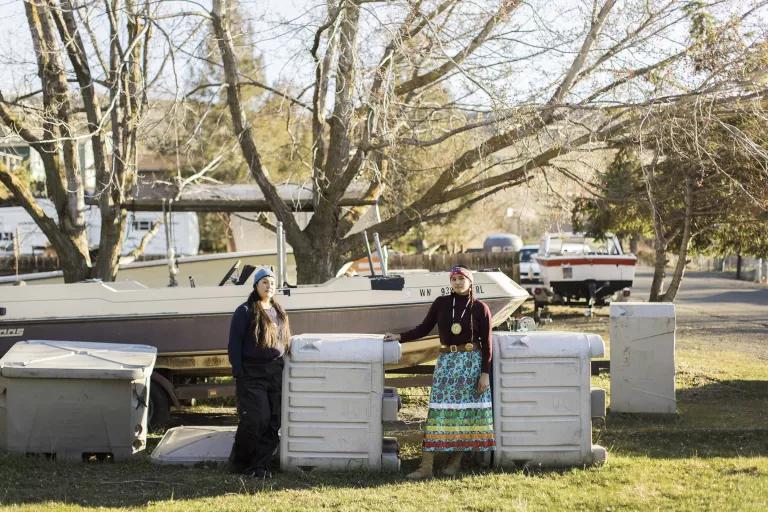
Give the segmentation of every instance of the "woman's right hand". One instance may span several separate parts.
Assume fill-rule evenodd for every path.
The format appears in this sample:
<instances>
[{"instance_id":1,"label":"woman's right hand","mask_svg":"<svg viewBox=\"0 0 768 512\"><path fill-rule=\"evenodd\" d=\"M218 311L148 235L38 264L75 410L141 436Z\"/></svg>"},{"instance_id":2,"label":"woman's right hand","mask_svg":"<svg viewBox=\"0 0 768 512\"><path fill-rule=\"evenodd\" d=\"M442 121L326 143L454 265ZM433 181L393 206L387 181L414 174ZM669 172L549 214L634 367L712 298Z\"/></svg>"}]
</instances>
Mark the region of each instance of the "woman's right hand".
<instances>
[{"instance_id":1,"label":"woman's right hand","mask_svg":"<svg viewBox=\"0 0 768 512\"><path fill-rule=\"evenodd\" d=\"M386 342L393 341L400 341L401 339L401 334L385 333L384 337L384 341Z\"/></svg>"}]
</instances>

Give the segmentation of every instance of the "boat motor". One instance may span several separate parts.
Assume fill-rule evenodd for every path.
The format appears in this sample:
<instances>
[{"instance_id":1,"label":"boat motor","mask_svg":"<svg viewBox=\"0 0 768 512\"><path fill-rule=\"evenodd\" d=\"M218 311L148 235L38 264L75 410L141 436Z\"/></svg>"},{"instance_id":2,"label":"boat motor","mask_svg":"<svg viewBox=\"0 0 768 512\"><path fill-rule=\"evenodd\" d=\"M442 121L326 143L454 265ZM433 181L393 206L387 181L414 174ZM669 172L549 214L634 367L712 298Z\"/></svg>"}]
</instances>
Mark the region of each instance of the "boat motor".
<instances>
[{"instance_id":1,"label":"boat motor","mask_svg":"<svg viewBox=\"0 0 768 512\"><path fill-rule=\"evenodd\" d=\"M534 318L527 316L521 316L519 317L511 317L505 322L507 330L515 332L531 332L536 330L538 326L537 322Z\"/></svg>"}]
</instances>

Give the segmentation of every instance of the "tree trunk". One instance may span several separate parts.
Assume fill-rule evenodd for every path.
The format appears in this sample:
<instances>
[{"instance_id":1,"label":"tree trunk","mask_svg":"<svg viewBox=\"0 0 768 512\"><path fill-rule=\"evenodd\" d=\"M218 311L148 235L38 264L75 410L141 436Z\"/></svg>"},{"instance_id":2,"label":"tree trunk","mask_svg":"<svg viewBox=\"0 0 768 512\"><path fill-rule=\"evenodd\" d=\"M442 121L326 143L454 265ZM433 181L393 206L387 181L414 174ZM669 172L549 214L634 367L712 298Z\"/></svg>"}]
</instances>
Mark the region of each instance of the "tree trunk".
<instances>
[{"instance_id":1,"label":"tree trunk","mask_svg":"<svg viewBox=\"0 0 768 512\"><path fill-rule=\"evenodd\" d=\"M666 252L666 245L656 237L655 244L655 254L654 273L650 291L649 302L660 302L661 300L663 283L665 276L665 269L667 261Z\"/></svg>"},{"instance_id":2,"label":"tree trunk","mask_svg":"<svg viewBox=\"0 0 768 512\"><path fill-rule=\"evenodd\" d=\"M64 283L74 283L83 281L87 279L91 278L91 272L92 268L86 264L86 258L78 251L73 247L68 250L64 250L60 247L55 247L63 273Z\"/></svg>"},{"instance_id":3,"label":"tree trunk","mask_svg":"<svg viewBox=\"0 0 768 512\"><path fill-rule=\"evenodd\" d=\"M329 247L314 247L314 242L310 251L298 250L294 249L294 255L297 267L297 282L303 284L317 284L322 283L334 277L340 268L344 263L344 259ZM315 238L319 245L323 243L323 239Z\"/></svg>"},{"instance_id":4,"label":"tree trunk","mask_svg":"<svg viewBox=\"0 0 768 512\"><path fill-rule=\"evenodd\" d=\"M122 239L126 218L126 211L115 204L109 198L106 192L100 201L101 225L99 250L94 271L94 277L110 282L116 279L122 248Z\"/></svg>"},{"instance_id":5,"label":"tree trunk","mask_svg":"<svg viewBox=\"0 0 768 512\"><path fill-rule=\"evenodd\" d=\"M687 255L693 235L692 230L693 204L693 186L691 178L686 175L685 182L685 188L684 199L685 205L683 230L678 254L678 258L669 287L659 298L658 302L673 302L680 287L687 263Z\"/></svg>"},{"instance_id":6,"label":"tree trunk","mask_svg":"<svg viewBox=\"0 0 768 512\"><path fill-rule=\"evenodd\" d=\"M659 296L657 302L673 302L679 289L685 270L687 262L687 253L689 249L691 238L689 235L687 238L682 241L678 253L678 260L676 265L668 288L664 293Z\"/></svg>"}]
</instances>

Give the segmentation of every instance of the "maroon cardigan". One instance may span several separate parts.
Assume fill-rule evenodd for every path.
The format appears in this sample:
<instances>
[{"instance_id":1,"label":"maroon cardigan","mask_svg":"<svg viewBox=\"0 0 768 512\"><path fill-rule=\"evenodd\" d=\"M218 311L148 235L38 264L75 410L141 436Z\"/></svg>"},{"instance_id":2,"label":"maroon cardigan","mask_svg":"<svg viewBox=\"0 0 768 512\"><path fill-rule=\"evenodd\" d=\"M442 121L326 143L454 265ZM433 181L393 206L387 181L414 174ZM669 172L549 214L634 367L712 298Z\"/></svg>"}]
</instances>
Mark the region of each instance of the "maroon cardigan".
<instances>
[{"instance_id":1,"label":"maroon cardigan","mask_svg":"<svg viewBox=\"0 0 768 512\"><path fill-rule=\"evenodd\" d=\"M427 336L437 324L441 345L459 345L474 342L480 345L482 353L482 372L489 373L492 356L492 323L490 310L486 304L476 299L470 309L465 312L460 322L462 329L461 334L455 335L450 331L452 322L458 322L468 302L468 296L460 296L452 293L435 299L422 323L416 327L401 334L401 342L409 342ZM455 296L455 307L452 318L451 310Z\"/></svg>"}]
</instances>

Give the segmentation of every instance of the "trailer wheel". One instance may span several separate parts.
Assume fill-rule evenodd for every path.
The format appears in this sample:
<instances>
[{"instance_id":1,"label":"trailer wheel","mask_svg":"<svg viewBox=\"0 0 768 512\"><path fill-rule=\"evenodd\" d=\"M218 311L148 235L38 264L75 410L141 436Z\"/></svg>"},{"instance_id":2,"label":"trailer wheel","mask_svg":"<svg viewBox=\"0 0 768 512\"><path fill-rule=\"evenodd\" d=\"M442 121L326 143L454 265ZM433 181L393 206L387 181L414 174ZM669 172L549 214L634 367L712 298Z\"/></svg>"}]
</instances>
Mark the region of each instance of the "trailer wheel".
<instances>
[{"instance_id":1,"label":"trailer wheel","mask_svg":"<svg viewBox=\"0 0 768 512\"><path fill-rule=\"evenodd\" d=\"M148 406L148 421L150 430L157 430L166 427L170 421L170 411L171 399L162 387L156 385L150 387L150 398Z\"/></svg>"}]
</instances>

